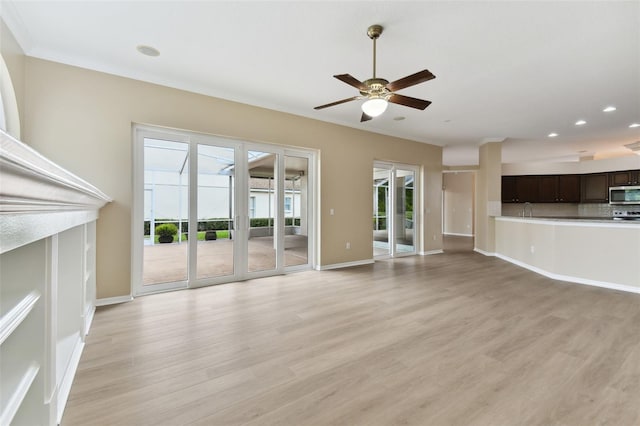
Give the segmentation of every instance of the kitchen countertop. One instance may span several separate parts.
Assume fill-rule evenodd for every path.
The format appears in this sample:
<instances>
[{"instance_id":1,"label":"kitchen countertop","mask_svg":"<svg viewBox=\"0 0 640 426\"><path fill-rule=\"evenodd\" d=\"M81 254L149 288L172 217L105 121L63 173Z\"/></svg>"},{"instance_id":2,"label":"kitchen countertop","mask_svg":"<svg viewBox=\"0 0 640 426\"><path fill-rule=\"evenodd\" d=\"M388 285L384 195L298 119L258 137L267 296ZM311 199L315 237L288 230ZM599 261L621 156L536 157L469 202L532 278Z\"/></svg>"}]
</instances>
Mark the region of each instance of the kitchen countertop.
<instances>
[{"instance_id":1,"label":"kitchen countertop","mask_svg":"<svg viewBox=\"0 0 640 426\"><path fill-rule=\"evenodd\" d=\"M640 225L640 220L628 220L630 219L622 220L615 220L610 217L599 217L577 216L524 216L526 217L518 216L500 216L496 218L503 218L525 220L532 220L555 221L565 221L594 222L622 224Z\"/></svg>"}]
</instances>

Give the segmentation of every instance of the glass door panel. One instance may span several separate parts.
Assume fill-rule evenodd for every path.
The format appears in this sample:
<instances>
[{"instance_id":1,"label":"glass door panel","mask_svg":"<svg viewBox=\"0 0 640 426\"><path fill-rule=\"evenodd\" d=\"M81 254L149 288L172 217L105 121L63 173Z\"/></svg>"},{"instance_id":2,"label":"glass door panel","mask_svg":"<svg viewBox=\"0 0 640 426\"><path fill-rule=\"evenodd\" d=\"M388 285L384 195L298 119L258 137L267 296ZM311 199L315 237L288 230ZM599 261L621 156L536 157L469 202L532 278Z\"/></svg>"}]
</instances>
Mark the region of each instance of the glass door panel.
<instances>
[{"instance_id":1,"label":"glass door panel","mask_svg":"<svg viewBox=\"0 0 640 426\"><path fill-rule=\"evenodd\" d=\"M396 214L394 224L395 222L395 253L400 254L412 253L415 252L414 239L414 194L415 172L410 170L395 169L395 191L396 197L395 210Z\"/></svg>"},{"instance_id":2,"label":"glass door panel","mask_svg":"<svg viewBox=\"0 0 640 426\"><path fill-rule=\"evenodd\" d=\"M389 243L388 214L388 210L390 194L390 179L391 170L374 166L373 175L373 248L374 256L389 256L391 247Z\"/></svg>"},{"instance_id":3,"label":"glass door panel","mask_svg":"<svg viewBox=\"0 0 640 426\"><path fill-rule=\"evenodd\" d=\"M285 163L284 213L285 221L284 250L284 259L285 267L303 265L308 264L308 247L309 225L308 209L309 203L308 190L309 158L285 155L284 159Z\"/></svg>"},{"instance_id":4,"label":"glass door panel","mask_svg":"<svg viewBox=\"0 0 640 426\"><path fill-rule=\"evenodd\" d=\"M197 267L197 279L201 279L233 275L235 270L233 229L234 225L234 198L235 148L198 144L197 206Z\"/></svg>"},{"instance_id":5,"label":"glass door panel","mask_svg":"<svg viewBox=\"0 0 640 426\"><path fill-rule=\"evenodd\" d=\"M249 224L247 238L247 272L275 270L277 266L278 222L277 208L278 204L278 178L276 173L277 155L269 152L255 151L249 150L247 154L248 174L247 215Z\"/></svg>"},{"instance_id":6,"label":"glass door panel","mask_svg":"<svg viewBox=\"0 0 640 426\"><path fill-rule=\"evenodd\" d=\"M144 171L144 235L142 277L142 286L152 286L158 284L184 282L188 280L188 254L186 241L184 237L188 224L189 172L188 162L189 154L187 143L149 138L144 138Z\"/></svg>"}]
</instances>

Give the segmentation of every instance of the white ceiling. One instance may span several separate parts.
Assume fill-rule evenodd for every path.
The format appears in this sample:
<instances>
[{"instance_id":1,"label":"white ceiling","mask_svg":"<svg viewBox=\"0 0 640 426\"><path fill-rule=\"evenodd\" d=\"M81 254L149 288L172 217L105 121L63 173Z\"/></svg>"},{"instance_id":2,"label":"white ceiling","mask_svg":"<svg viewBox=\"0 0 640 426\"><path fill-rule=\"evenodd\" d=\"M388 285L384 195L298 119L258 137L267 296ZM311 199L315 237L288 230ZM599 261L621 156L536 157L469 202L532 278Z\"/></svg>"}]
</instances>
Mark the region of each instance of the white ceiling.
<instances>
[{"instance_id":1,"label":"white ceiling","mask_svg":"<svg viewBox=\"0 0 640 426\"><path fill-rule=\"evenodd\" d=\"M376 132L444 146L444 165L477 165L477 147L485 141L503 140L503 162L576 160L581 156L612 157L631 153L623 145L640 140L640 127L628 128L631 123L640 123L640 1L439 1L419 2L381 1L370 2L174 1L28 1L2 0L1 14L27 55L52 60ZM312 107L357 95L357 90L331 77L346 72L363 81L372 76L372 41L365 35L368 25L381 24L385 30L378 42L377 76L392 81L426 68L435 74L437 79L399 91L405 95L429 100L434 103L424 111L391 104L383 116L360 124L360 102L352 102L319 111ZM159 57L145 57L135 50L140 44L153 46L162 53ZM601 110L612 104L618 110L607 114ZM573 125L579 118L588 121L583 127ZM549 132L558 132L558 138L547 138Z\"/></svg>"}]
</instances>

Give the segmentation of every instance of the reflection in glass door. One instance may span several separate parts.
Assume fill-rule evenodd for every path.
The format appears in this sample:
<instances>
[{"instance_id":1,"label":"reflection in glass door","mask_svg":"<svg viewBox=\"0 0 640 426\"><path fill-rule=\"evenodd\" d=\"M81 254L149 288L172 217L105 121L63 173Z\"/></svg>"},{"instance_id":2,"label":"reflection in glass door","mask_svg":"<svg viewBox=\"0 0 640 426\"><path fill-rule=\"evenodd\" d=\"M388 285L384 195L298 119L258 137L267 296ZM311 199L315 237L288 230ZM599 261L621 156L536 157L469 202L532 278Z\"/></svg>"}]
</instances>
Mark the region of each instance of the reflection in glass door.
<instances>
[{"instance_id":1,"label":"reflection in glass door","mask_svg":"<svg viewBox=\"0 0 640 426\"><path fill-rule=\"evenodd\" d=\"M415 253L414 238L414 196L415 174L414 170L408 170L395 168L395 186L394 191L396 196L394 229L395 229L394 241L395 243L395 254Z\"/></svg>"},{"instance_id":2,"label":"reflection in glass door","mask_svg":"<svg viewBox=\"0 0 640 426\"><path fill-rule=\"evenodd\" d=\"M374 257L392 257L415 253L416 222L418 223L416 204L417 200L416 182L417 168L410 166L402 166L389 163L381 163L375 162L373 172L373 247Z\"/></svg>"},{"instance_id":3,"label":"reflection in glass door","mask_svg":"<svg viewBox=\"0 0 640 426\"><path fill-rule=\"evenodd\" d=\"M387 256L391 254L391 246L389 243L388 216L388 205L389 205L391 172L390 168L374 167L373 172L373 198L374 202L373 209L373 246L374 256Z\"/></svg>"},{"instance_id":4,"label":"reflection in glass door","mask_svg":"<svg viewBox=\"0 0 640 426\"><path fill-rule=\"evenodd\" d=\"M285 218L284 247L284 257L285 267L308 265L309 245L309 190L308 186L309 170L309 161L308 157L285 155L285 163L284 214Z\"/></svg>"},{"instance_id":5,"label":"reflection in glass door","mask_svg":"<svg viewBox=\"0 0 640 426\"><path fill-rule=\"evenodd\" d=\"M266 152L249 150L247 154L248 174L248 209L247 214L249 223L247 239L248 272L275 270L278 264L278 231L280 227L278 216L278 192L279 187L276 166L278 159L278 155Z\"/></svg>"}]
</instances>

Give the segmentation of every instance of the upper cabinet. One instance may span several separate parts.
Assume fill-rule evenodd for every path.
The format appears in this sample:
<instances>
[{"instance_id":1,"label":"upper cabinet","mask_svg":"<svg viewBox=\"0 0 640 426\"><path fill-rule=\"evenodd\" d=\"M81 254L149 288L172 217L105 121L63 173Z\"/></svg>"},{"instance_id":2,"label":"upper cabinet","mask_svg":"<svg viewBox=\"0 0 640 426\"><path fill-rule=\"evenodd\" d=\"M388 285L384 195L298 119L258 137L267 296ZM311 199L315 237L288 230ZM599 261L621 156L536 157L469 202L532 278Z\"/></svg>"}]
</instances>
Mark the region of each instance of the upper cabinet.
<instances>
[{"instance_id":1,"label":"upper cabinet","mask_svg":"<svg viewBox=\"0 0 640 426\"><path fill-rule=\"evenodd\" d=\"M581 197L580 190L580 175L559 175L557 183L557 196L556 201L561 202L566 202L575 203L580 202Z\"/></svg>"},{"instance_id":2,"label":"upper cabinet","mask_svg":"<svg viewBox=\"0 0 640 426\"><path fill-rule=\"evenodd\" d=\"M603 173L560 175L544 175L534 176L530 175L520 176L502 176L502 203L522 203L526 202L539 203L576 203L580 202L589 203L607 203L609 195L609 186L640 185L640 170L622 171Z\"/></svg>"},{"instance_id":3,"label":"upper cabinet","mask_svg":"<svg viewBox=\"0 0 640 426\"><path fill-rule=\"evenodd\" d=\"M545 203L550 202L557 202L576 203L580 201L580 175L545 175L545 176L537 176L539 196L537 202Z\"/></svg>"},{"instance_id":4,"label":"upper cabinet","mask_svg":"<svg viewBox=\"0 0 640 426\"><path fill-rule=\"evenodd\" d=\"M625 171L609 172L609 186L640 185L640 170L629 170Z\"/></svg>"},{"instance_id":5,"label":"upper cabinet","mask_svg":"<svg viewBox=\"0 0 640 426\"><path fill-rule=\"evenodd\" d=\"M516 184L517 176L502 176L502 189L501 187L502 195L502 202L508 203L513 202L518 202L517 195L517 188Z\"/></svg>"},{"instance_id":6,"label":"upper cabinet","mask_svg":"<svg viewBox=\"0 0 640 426\"><path fill-rule=\"evenodd\" d=\"M521 203L525 202L540 203L565 202L571 202L575 203L580 201L580 175L546 175L542 176L502 176L502 201L506 203Z\"/></svg>"},{"instance_id":7,"label":"upper cabinet","mask_svg":"<svg viewBox=\"0 0 640 426\"><path fill-rule=\"evenodd\" d=\"M596 174L581 175L581 201L588 203L604 203L608 202L608 190L609 186L608 183L609 175L606 173L594 173Z\"/></svg>"}]
</instances>

